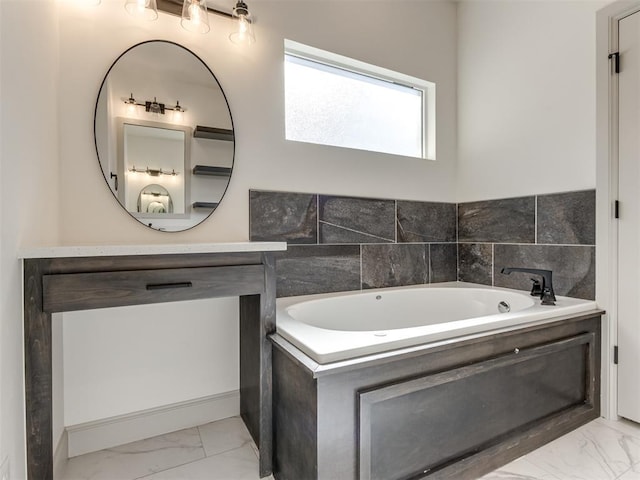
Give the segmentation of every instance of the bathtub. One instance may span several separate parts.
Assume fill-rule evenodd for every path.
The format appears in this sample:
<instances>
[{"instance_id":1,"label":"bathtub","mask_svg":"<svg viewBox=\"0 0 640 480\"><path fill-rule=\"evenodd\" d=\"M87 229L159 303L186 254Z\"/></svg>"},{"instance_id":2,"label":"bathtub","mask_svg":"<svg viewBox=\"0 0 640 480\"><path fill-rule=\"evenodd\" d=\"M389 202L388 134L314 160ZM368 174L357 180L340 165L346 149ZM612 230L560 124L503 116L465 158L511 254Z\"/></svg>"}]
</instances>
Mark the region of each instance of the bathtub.
<instances>
[{"instance_id":1,"label":"bathtub","mask_svg":"<svg viewBox=\"0 0 640 480\"><path fill-rule=\"evenodd\" d=\"M539 298L533 297L522 291L456 282L437 284L280 298L277 302L276 322L277 333L318 363L324 364L397 349L474 334L484 334L537 322L549 321L556 317L594 310L597 306L594 301L558 296L555 306L541 306Z\"/></svg>"}]
</instances>

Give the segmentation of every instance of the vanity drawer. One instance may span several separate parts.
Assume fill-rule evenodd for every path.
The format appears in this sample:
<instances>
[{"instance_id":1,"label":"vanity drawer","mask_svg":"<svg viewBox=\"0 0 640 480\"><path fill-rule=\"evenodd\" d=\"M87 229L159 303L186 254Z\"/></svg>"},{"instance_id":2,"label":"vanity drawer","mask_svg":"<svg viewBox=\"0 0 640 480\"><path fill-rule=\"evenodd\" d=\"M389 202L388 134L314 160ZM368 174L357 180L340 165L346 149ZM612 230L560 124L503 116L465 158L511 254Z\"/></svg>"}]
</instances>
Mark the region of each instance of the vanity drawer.
<instances>
[{"instance_id":1,"label":"vanity drawer","mask_svg":"<svg viewBox=\"0 0 640 480\"><path fill-rule=\"evenodd\" d=\"M264 291L264 265L239 265L237 266L203 267L88 273L43 275L43 311L48 312L58 312L131 305L157 303L217 297L260 294Z\"/></svg>"}]
</instances>

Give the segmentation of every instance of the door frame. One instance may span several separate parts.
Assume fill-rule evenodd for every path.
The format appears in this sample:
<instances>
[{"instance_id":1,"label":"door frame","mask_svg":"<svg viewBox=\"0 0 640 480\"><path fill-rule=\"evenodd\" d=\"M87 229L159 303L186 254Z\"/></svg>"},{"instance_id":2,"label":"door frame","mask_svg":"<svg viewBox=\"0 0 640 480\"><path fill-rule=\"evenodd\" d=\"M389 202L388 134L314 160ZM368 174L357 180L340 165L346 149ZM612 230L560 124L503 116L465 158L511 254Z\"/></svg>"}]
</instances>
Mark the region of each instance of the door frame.
<instances>
[{"instance_id":1,"label":"door frame","mask_svg":"<svg viewBox=\"0 0 640 480\"><path fill-rule=\"evenodd\" d=\"M621 19L640 11L640 0L619 0L608 5L597 12L596 17L596 217L596 243L598 252L596 256L596 300L599 306L608 312L603 316L602 331L602 404L601 415L609 419L618 419L617 404L617 367L613 361L614 347L617 343L618 321L617 311L618 281L618 225L614 217L614 203L618 196L618 80L607 55L618 50L618 24Z\"/></svg>"}]
</instances>

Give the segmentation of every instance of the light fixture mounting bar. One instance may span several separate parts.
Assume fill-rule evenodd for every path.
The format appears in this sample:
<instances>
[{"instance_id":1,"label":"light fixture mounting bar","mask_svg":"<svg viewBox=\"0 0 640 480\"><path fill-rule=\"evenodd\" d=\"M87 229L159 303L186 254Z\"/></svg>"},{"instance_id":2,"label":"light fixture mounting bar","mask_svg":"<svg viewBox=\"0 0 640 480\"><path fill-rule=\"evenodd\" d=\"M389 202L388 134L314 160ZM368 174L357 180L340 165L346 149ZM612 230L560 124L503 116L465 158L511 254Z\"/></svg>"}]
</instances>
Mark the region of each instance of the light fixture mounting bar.
<instances>
[{"instance_id":1,"label":"light fixture mounting bar","mask_svg":"<svg viewBox=\"0 0 640 480\"><path fill-rule=\"evenodd\" d=\"M177 16L181 16L182 12L183 0L156 0L158 10L161 10L166 13ZM232 13L227 12L211 8L207 6L207 11L215 14L229 18L233 18Z\"/></svg>"}]
</instances>

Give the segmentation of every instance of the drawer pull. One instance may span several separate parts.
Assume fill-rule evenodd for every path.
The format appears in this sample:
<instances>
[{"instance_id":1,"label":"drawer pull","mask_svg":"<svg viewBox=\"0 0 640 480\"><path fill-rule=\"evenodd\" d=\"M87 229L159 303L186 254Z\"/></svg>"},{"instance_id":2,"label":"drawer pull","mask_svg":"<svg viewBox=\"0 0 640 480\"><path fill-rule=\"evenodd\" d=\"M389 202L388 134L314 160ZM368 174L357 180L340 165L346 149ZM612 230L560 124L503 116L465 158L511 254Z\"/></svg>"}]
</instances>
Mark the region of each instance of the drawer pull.
<instances>
[{"instance_id":1,"label":"drawer pull","mask_svg":"<svg viewBox=\"0 0 640 480\"><path fill-rule=\"evenodd\" d=\"M191 282L176 282L174 283L152 284L147 284L146 287L147 290L159 290L163 289L184 288L188 288L193 286Z\"/></svg>"}]
</instances>

